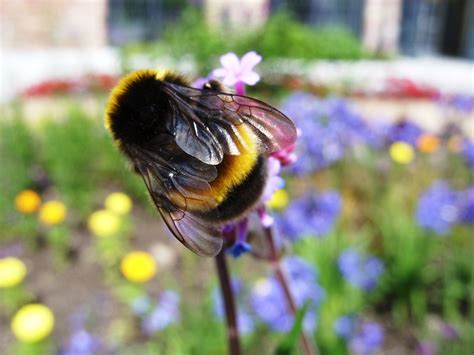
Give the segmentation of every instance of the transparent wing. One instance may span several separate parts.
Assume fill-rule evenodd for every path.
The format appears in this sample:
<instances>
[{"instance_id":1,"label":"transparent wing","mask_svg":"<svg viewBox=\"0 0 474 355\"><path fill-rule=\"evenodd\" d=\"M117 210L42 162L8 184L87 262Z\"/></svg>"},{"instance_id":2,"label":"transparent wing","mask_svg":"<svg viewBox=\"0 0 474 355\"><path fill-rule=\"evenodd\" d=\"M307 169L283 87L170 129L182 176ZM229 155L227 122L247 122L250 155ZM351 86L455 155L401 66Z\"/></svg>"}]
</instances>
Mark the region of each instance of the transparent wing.
<instances>
[{"instance_id":1,"label":"transparent wing","mask_svg":"<svg viewBox=\"0 0 474 355\"><path fill-rule=\"evenodd\" d=\"M189 156L191 162L180 162L179 152L173 157L172 164L168 163L170 158L164 159L161 150L160 154L138 147L127 147L128 152L134 162L136 170L141 176L153 200L169 229L178 240L195 253L202 256L215 256L222 248L223 242L220 227L204 220L191 211L192 206L198 205L200 210L211 209L217 206L216 202L208 192L210 188L209 181L213 180L217 174L215 166L205 164Z\"/></svg>"},{"instance_id":2,"label":"transparent wing","mask_svg":"<svg viewBox=\"0 0 474 355\"><path fill-rule=\"evenodd\" d=\"M195 253L201 256L211 257L216 255L221 251L223 244L223 240L221 236L221 231L215 227L189 214L183 214L179 212L176 214L164 208L158 208L159 211L162 217L169 229L177 239L189 249Z\"/></svg>"},{"instance_id":3,"label":"transparent wing","mask_svg":"<svg viewBox=\"0 0 474 355\"><path fill-rule=\"evenodd\" d=\"M172 133L175 137L177 143L184 151L205 163L215 165L222 161L224 154L237 155L246 149L246 144L238 128L242 123L252 130L259 139L259 145L260 153L267 154L280 150L293 143L296 139L296 129L291 120L278 110L263 102L249 97L205 89L201 90L166 82L165 89L175 103L173 115L174 119Z\"/></svg>"}]
</instances>

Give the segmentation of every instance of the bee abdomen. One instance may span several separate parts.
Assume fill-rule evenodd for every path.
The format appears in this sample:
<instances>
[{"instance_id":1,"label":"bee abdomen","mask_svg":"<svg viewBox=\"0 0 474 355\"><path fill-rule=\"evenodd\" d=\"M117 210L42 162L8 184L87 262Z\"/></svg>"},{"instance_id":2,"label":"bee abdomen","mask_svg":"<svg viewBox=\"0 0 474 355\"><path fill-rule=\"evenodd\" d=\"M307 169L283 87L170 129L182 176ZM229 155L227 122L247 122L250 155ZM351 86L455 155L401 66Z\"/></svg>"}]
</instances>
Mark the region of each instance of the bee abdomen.
<instances>
[{"instance_id":1,"label":"bee abdomen","mask_svg":"<svg viewBox=\"0 0 474 355\"><path fill-rule=\"evenodd\" d=\"M262 194L266 182L267 174L266 161L264 157L260 156L247 176L243 179L241 183L233 186L216 208L205 212L198 212L201 218L211 221L224 222L237 219L242 216L257 204Z\"/></svg>"}]
</instances>

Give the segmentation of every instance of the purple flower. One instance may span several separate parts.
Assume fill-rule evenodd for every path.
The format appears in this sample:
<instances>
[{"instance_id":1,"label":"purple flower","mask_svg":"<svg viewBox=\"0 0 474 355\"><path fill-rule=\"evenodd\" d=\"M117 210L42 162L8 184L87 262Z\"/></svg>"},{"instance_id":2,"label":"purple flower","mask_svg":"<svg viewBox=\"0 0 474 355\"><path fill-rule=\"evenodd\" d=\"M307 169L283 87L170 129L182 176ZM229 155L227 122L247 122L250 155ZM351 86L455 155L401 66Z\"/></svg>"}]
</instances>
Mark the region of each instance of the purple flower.
<instances>
[{"instance_id":1,"label":"purple flower","mask_svg":"<svg viewBox=\"0 0 474 355\"><path fill-rule=\"evenodd\" d=\"M334 322L333 328L336 334L340 337L346 340L350 340L348 339L354 334L357 318L353 315L345 315L340 317Z\"/></svg>"},{"instance_id":2,"label":"purple flower","mask_svg":"<svg viewBox=\"0 0 474 355\"><path fill-rule=\"evenodd\" d=\"M253 317L252 317L248 308L249 305L248 300L248 294L244 288L242 283L239 279L233 278L231 282L233 292L236 299L237 307L237 323L239 330L242 334L248 334L254 331L255 324ZM213 293L214 313L219 319L223 319L225 315L224 312L224 307L222 297L219 289L215 289Z\"/></svg>"},{"instance_id":3,"label":"purple flower","mask_svg":"<svg viewBox=\"0 0 474 355\"><path fill-rule=\"evenodd\" d=\"M338 261L339 269L345 279L352 285L368 291L373 289L377 284L379 278L384 270L383 264L377 257L368 257L353 249L350 248L343 251L340 255Z\"/></svg>"},{"instance_id":4,"label":"purple flower","mask_svg":"<svg viewBox=\"0 0 474 355\"><path fill-rule=\"evenodd\" d=\"M317 193L313 191L302 197L293 201L287 208L279 220L279 225L282 233L292 240L296 240L304 236L312 235L313 236L323 236L330 232L340 212L342 203L340 195L334 191L329 191L321 193Z\"/></svg>"},{"instance_id":5,"label":"purple flower","mask_svg":"<svg viewBox=\"0 0 474 355\"><path fill-rule=\"evenodd\" d=\"M474 143L466 137L463 142L461 154L468 165L473 171L474 169Z\"/></svg>"},{"instance_id":6,"label":"purple flower","mask_svg":"<svg viewBox=\"0 0 474 355\"><path fill-rule=\"evenodd\" d=\"M360 325L358 330L349 342L349 346L352 352L358 355L362 355L371 354L377 351L381 346L383 344L384 334L382 327L378 324L374 322L367 322Z\"/></svg>"},{"instance_id":7,"label":"purple flower","mask_svg":"<svg viewBox=\"0 0 474 355\"><path fill-rule=\"evenodd\" d=\"M422 133L421 128L417 125L407 120L404 120L391 125L387 129L386 135L387 145L398 141L402 141L407 143L415 147L418 139Z\"/></svg>"},{"instance_id":8,"label":"purple flower","mask_svg":"<svg viewBox=\"0 0 474 355\"><path fill-rule=\"evenodd\" d=\"M455 95L450 98L449 103L454 109L460 111L460 112L469 113L473 111L474 109L474 98L473 96L463 95Z\"/></svg>"},{"instance_id":9,"label":"purple flower","mask_svg":"<svg viewBox=\"0 0 474 355\"><path fill-rule=\"evenodd\" d=\"M446 182L442 181L436 181L425 191L422 194L418 202L416 212L416 219L418 224L422 227L431 230L440 235L444 235L449 233L454 225L459 221L460 213L458 204L459 200L459 195L456 191L452 190Z\"/></svg>"},{"instance_id":10,"label":"purple flower","mask_svg":"<svg viewBox=\"0 0 474 355\"><path fill-rule=\"evenodd\" d=\"M260 80L260 76L252 69L261 61L262 57L255 52L252 51L245 54L240 61L235 53L228 53L220 57L220 60L222 67L214 70L211 75L218 78L222 78L223 84L230 87L242 82L248 85L255 85Z\"/></svg>"},{"instance_id":11,"label":"purple flower","mask_svg":"<svg viewBox=\"0 0 474 355\"><path fill-rule=\"evenodd\" d=\"M382 327L378 324L374 322L366 322L354 315L343 315L336 320L333 326L333 328L337 335L347 341L351 350L355 354L371 354L377 351L381 346L383 342L384 334Z\"/></svg>"},{"instance_id":12,"label":"purple flower","mask_svg":"<svg viewBox=\"0 0 474 355\"><path fill-rule=\"evenodd\" d=\"M437 350L436 346L433 342L429 341L421 341L417 346L415 352L416 355L435 355L437 354Z\"/></svg>"},{"instance_id":13,"label":"purple flower","mask_svg":"<svg viewBox=\"0 0 474 355\"><path fill-rule=\"evenodd\" d=\"M78 329L72 333L67 344L60 351L60 355L89 355L96 354L101 348L101 343L99 339L88 332L84 329Z\"/></svg>"},{"instance_id":14,"label":"purple flower","mask_svg":"<svg viewBox=\"0 0 474 355\"><path fill-rule=\"evenodd\" d=\"M364 143L371 139L372 133L360 114L349 105L347 101L339 98L320 99L310 94L298 92L291 95L285 100L282 106L282 111L292 118L301 133L296 146L296 155L300 158L291 166L290 171L296 174L312 173L323 168L344 157L348 149L360 143Z\"/></svg>"},{"instance_id":15,"label":"purple flower","mask_svg":"<svg viewBox=\"0 0 474 355\"><path fill-rule=\"evenodd\" d=\"M178 293L169 290L162 293L155 308L151 312L150 314L145 317L142 323L142 329L146 334L151 335L157 332L178 321L180 317L179 307L179 303L180 299Z\"/></svg>"},{"instance_id":16,"label":"purple flower","mask_svg":"<svg viewBox=\"0 0 474 355\"><path fill-rule=\"evenodd\" d=\"M459 222L466 224L474 222L474 185L468 189L459 193L459 210L460 208Z\"/></svg>"},{"instance_id":17,"label":"purple flower","mask_svg":"<svg viewBox=\"0 0 474 355\"><path fill-rule=\"evenodd\" d=\"M200 77L196 79L196 80L192 82L191 87L199 89L203 89L204 85L209 81L209 78L205 77Z\"/></svg>"},{"instance_id":18,"label":"purple flower","mask_svg":"<svg viewBox=\"0 0 474 355\"><path fill-rule=\"evenodd\" d=\"M309 302L309 307L303 322L303 326L306 331L313 331L316 326L316 313L319 305L324 297L324 290L317 284L317 276L314 267L302 259L295 256L291 256L284 259L282 265L285 272L286 272L290 289L297 307L301 307L307 302ZM259 280L253 288L251 301L254 309L260 319L272 329L279 332L286 332L290 330L294 322L294 318L288 308L287 302L282 289L274 276Z\"/></svg>"},{"instance_id":19,"label":"purple flower","mask_svg":"<svg viewBox=\"0 0 474 355\"><path fill-rule=\"evenodd\" d=\"M457 329L452 325L448 323L444 322L442 322L440 328L440 332L443 337L448 340L454 340L459 339L459 333Z\"/></svg>"}]
</instances>

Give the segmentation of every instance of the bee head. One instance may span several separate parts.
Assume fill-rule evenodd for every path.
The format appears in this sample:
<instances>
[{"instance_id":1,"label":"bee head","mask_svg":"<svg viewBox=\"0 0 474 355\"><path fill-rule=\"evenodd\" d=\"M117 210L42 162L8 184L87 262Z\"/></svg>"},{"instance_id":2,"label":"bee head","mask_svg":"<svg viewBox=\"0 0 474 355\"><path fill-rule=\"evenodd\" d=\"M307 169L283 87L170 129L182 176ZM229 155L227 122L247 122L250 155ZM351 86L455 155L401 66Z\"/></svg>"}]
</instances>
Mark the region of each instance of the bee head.
<instances>
[{"instance_id":1,"label":"bee head","mask_svg":"<svg viewBox=\"0 0 474 355\"><path fill-rule=\"evenodd\" d=\"M166 94L162 89L163 81L159 79L159 72L154 70L139 70L126 75L113 90L108 102L106 112L106 126L111 132L115 139L118 139L126 143L132 143L139 144L147 141L158 134L165 131L165 123L170 111L170 103Z\"/></svg>"}]
</instances>

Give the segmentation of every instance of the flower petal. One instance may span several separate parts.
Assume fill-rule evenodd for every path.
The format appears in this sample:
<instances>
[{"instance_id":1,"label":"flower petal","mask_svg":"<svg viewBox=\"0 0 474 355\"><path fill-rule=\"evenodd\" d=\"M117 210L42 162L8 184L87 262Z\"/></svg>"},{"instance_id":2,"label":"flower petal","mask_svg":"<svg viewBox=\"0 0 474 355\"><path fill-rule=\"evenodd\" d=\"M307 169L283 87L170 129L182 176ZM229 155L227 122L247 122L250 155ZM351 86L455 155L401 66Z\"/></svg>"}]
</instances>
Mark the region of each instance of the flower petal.
<instances>
[{"instance_id":1,"label":"flower petal","mask_svg":"<svg viewBox=\"0 0 474 355\"><path fill-rule=\"evenodd\" d=\"M211 77L222 78L227 76L229 71L224 68L217 68L212 71L210 75Z\"/></svg>"},{"instance_id":2,"label":"flower petal","mask_svg":"<svg viewBox=\"0 0 474 355\"><path fill-rule=\"evenodd\" d=\"M254 51L252 51L247 53L242 57L240 64L241 72L245 73L252 70L257 64L261 62L262 59L263 58Z\"/></svg>"},{"instance_id":3,"label":"flower petal","mask_svg":"<svg viewBox=\"0 0 474 355\"><path fill-rule=\"evenodd\" d=\"M231 87L235 85L239 80L235 75L236 74L230 73L223 78L222 83L226 86Z\"/></svg>"},{"instance_id":4,"label":"flower petal","mask_svg":"<svg viewBox=\"0 0 474 355\"><path fill-rule=\"evenodd\" d=\"M239 71L241 66L240 62L236 54L232 52L230 52L220 57L220 61L223 67L228 70L235 72Z\"/></svg>"},{"instance_id":5,"label":"flower petal","mask_svg":"<svg viewBox=\"0 0 474 355\"><path fill-rule=\"evenodd\" d=\"M255 85L260 79L260 75L255 72L252 71L243 73L242 74L240 77L240 80L248 85Z\"/></svg>"}]
</instances>

